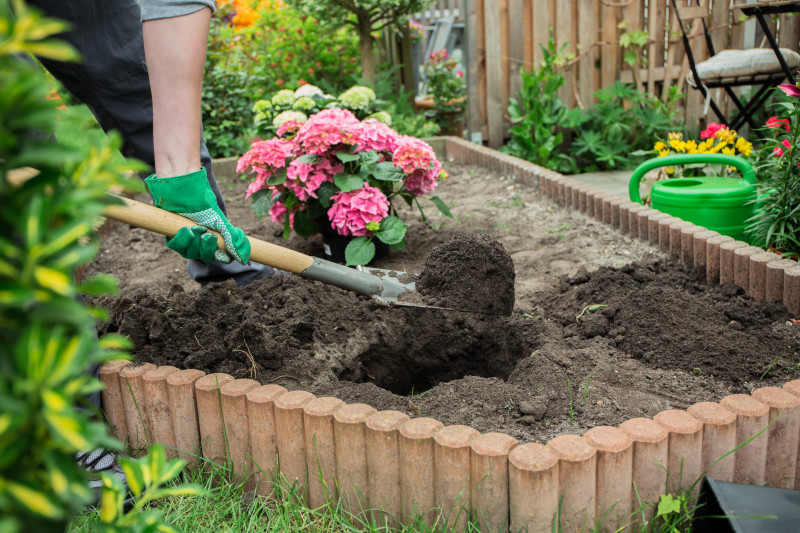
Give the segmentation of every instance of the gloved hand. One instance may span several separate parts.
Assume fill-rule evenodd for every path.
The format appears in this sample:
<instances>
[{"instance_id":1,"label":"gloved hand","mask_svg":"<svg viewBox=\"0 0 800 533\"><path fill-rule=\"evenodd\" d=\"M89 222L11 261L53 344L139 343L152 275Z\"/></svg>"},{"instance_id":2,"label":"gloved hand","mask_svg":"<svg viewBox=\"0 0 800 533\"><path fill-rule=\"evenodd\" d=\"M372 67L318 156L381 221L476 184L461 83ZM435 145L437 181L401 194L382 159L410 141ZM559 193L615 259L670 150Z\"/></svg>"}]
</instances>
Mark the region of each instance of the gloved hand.
<instances>
[{"instance_id":1,"label":"gloved hand","mask_svg":"<svg viewBox=\"0 0 800 533\"><path fill-rule=\"evenodd\" d=\"M205 169L201 167L199 171L181 176L161 179L153 175L145 180L157 207L176 213L192 220L201 226L215 230L223 236L227 250L218 249L216 236L197 226L183 228L172 238L166 238L166 245L188 259L198 259L205 262L217 261L228 264L234 259L243 264L248 264L250 256L250 243L242 230L233 226L219 208L214 194L208 182Z\"/></svg>"}]
</instances>

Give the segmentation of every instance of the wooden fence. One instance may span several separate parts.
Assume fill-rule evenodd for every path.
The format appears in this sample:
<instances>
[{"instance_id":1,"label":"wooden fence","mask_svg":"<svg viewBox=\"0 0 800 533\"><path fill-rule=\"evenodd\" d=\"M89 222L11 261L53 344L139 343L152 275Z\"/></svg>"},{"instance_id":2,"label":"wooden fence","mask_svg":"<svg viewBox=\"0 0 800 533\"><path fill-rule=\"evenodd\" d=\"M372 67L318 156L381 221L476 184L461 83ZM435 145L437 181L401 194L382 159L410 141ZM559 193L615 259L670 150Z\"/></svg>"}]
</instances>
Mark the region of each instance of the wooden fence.
<instances>
[{"instance_id":1,"label":"wooden fence","mask_svg":"<svg viewBox=\"0 0 800 533\"><path fill-rule=\"evenodd\" d=\"M572 107L590 105L593 101L593 93L618 81L635 82L654 96L666 98L671 87L679 86L687 94L683 101L687 124L694 124L703 118L703 103L698 92L684 85L689 69L678 25L669 0L439 0L423 13L415 15L415 19L430 24L440 17L451 13L465 25L464 54L468 80L468 127L472 140L486 139L491 147L500 147L509 127L507 111L509 97L513 97L521 86L520 68L528 70L542 61L541 45L546 45L552 31L558 50L566 43L565 54L575 54L564 69L565 83L558 95ZM711 33L717 51L727 48L747 48L768 46L755 19L743 17L737 6L750 0L702 0L701 4L708 10ZM782 15L771 20L772 30L781 46L797 51L800 38L800 16ZM625 50L619 44L624 32L647 31L648 43L640 49L635 69L623 60ZM697 62L706 58L701 27L692 29L693 48ZM678 0L684 5L690 0ZM627 28L619 24L628 21Z\"/></svg>"}]
</instances>

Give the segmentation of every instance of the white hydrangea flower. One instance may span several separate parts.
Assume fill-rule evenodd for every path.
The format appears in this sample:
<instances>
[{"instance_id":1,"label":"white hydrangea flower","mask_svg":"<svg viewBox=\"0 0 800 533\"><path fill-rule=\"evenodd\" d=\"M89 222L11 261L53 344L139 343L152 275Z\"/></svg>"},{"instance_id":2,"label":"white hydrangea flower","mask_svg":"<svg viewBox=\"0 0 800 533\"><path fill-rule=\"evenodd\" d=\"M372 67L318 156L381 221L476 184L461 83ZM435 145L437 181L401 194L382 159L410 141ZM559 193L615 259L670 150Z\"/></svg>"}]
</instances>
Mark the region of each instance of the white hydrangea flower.
<instances>
[{"instance_id":1,"label":"white hydrangea flower","mask_svg":"<svg viewBox=\"0 0 800 533\"><path fill-rule=\"evenodd\" d=\"M379 122L383 123L388 126L391 126L392 121L392 117L388 112L384 111L378 111L365 118L367 119L373 119Z\"/></svg>"},{"instance_id":2,"label":"white hydrangea flower","mask_svg":"<svg viewBox=\"0 0 800 533\"><path fill-rule=\"evenodd\" d=\"M294 100L294 92L288 89L284 89L277 92L271 99L271 103L276 106L287 106L291 105Z\"/></svg>"},{"instance_id":3,"label":"white hydrangea flower","mask_svg":"<svg viewBox=\"0 0 800 533\"><path fill-rule=\"evenodd\" d=\"M298 88L294 93L294 98L298 99L302 97L310 97L314 95L323 95L323 91L318 87L310 84L306 84Z\"/></svg>"},{"instance_id":4,"label":"white hydrangea flower","mask_svg":"<svg viewBox=\"0 0 800 533\"><path fill-rule=\"evenodd\" d=\"M264 99L260 99L255 102L252 108L253 112L258 113L262 113L272 108L272 104L270 100Z\"/></svg>"},{"instance_id":5,"label":"white hydrangea flower","mask_svg":"<svg viewBox=\"0 0 800 533\"><path fill-rule=\"evenodd\" d=\"M307 96L302 96L297 98L292 105L293 109L304 111L310 110L316 107L316 103L311 97Z\"/></svg>"},{"instance_id":6,"label":"white hydrangea flower","mask_svg":"<svg viewBox=\"0 0 800 533\"><path fill-rule=\"evenodd\" d=\"M376 94L372 89L362 86L353 86L339 96L339 101L347 107L354 110L365 109L376 99Z\"/></svg>"},{"instance_id":7,"label":"white hydrangea flower","mask_svg":"<svg viewBox=\"0 0 800 533\"><path fill-rule=\"evenodd\" d=\"M279 113L273 120L272 124L278 128L288 121L291 120L295 120L299 122L306 122L308 118L306 114L298 111L290 111L292 110Z\"/></svg>"}]
</instances>

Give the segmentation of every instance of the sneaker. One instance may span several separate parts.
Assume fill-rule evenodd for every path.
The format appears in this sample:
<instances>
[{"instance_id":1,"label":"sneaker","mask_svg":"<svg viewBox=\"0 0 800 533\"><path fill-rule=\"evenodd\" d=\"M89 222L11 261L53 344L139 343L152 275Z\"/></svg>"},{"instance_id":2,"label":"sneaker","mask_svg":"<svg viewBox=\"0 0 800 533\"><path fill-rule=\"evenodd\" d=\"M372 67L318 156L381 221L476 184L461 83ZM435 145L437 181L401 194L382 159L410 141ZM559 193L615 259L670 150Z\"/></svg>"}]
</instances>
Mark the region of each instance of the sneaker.
<instances>
[{"instance_id":1,"label":"sneaker","mask_svg":"<svg viewBox=\"0 0 800 533\"><path fill-rule=\"evenodd\" d=\"M134 502L134 496L130 491L126 476L118 461L119 453L102 448L99 448L92 451L81 452L76 455L76 460L81 467L87 470L92 477L89 481L89 486L95 493L96 498L93 504L94 507L99 503L101 492L102 482L99 478L99 474L103 472L108 472L117 477L122 483L126 489L126 495L122 505L124 509L130 508Z\"/></svg>"}]
</instances>

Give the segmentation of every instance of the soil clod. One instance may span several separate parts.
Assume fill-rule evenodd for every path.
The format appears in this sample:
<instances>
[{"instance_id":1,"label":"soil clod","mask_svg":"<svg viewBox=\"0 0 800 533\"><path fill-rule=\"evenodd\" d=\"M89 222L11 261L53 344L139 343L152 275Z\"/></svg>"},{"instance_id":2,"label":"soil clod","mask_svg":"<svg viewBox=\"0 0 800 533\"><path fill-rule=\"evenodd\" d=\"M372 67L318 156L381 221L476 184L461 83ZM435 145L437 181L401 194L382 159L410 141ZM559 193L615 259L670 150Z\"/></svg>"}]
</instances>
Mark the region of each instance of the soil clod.
<instances>
[{"instance_id":1,"label":"soil clod","mask_svg":"<svg viewBox=\"0 0 800 533\"><path fill-rule=\"evenodd\" d=\"M487 234L459 234L449 241L432 250L417 284L417 289L425 304L457 310L466 310L493 314L510 315L514 305L514 285L515 275L513 261L501 244Z\"/></svg>"}]
</instances>

